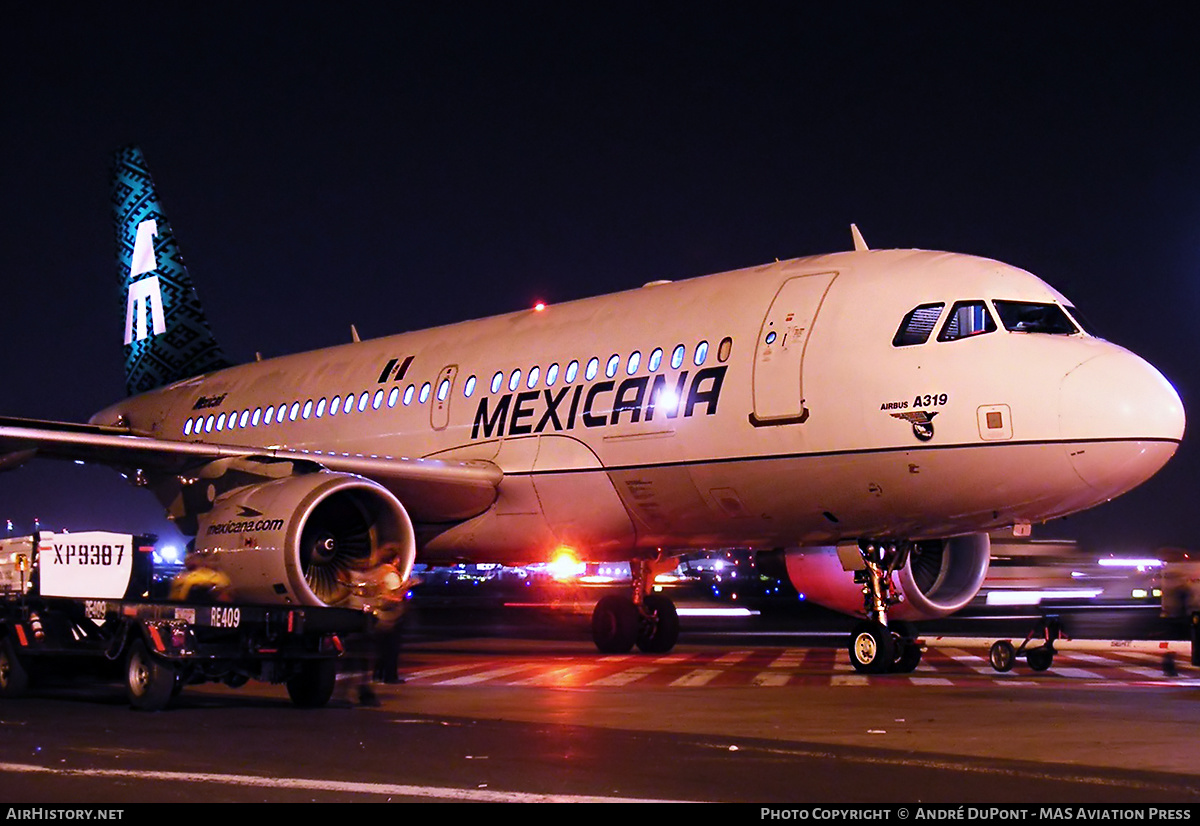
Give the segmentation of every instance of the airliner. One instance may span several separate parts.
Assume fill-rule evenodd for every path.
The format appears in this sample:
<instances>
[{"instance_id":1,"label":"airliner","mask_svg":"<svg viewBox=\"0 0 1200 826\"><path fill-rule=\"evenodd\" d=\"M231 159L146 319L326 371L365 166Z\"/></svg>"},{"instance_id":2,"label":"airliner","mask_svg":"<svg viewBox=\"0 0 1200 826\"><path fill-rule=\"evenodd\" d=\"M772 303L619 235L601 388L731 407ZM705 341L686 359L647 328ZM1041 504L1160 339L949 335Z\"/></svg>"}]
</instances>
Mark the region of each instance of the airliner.
<instances>
[{"instance_id":1,"label":"airliner","mask_svg":"<svg viewBox=\"0 0 1200 826\"><path fill-rule=\"evenodd\" d=\"M808 598L859 618L847 645L855 668L865 672L911 671L922 655L912 621L956 612L978 592L988 567L990 530L1028 527L1099 505L1143 483L1168 461L1184 436L1184 406L1168 380L1142 358L1093 334L1067 299L1031 273L994 260L945 252L870 249L854 226L850 251L788 260L427 329L274 358L230 364L210 329L140 149L127 147L115 155L113 190L128 395L81 423L0 419L0 465L12 468L37 455L107 465L154 493L204 564L227 575L240 601L308 605L344 605L352 569L394 553L407 573L415 562L545 562L568 548L579 560L629 562L631 591L599 600L592 617L593 642L603 652L668 652L679 638L679 612L653 581L689 550L736 547L782 554L791 580Z\"/></svg>"}]
</instances>

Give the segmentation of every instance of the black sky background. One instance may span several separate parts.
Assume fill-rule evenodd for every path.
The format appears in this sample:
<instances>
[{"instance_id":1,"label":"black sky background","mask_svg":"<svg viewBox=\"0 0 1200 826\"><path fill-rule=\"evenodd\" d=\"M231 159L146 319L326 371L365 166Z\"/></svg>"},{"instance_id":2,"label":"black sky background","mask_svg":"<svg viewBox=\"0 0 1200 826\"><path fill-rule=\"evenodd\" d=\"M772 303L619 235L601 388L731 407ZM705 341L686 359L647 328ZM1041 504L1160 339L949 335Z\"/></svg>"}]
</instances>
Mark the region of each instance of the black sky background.
<instances>
[{"instance_id":1,"label":"black sky background","mask_svg":"<svg viewBox=\"0 0 1200 826\"><path fill-rule=\"evenodd\" d=\"M0 414L81 420L121 395L120 332L123 320L108 208L108 167L111 150L130 141L142 145L211 322L230 357L239 361L347 341L351 322L370 337L611 291L850 247L849 222L857 222L871 246L943 249L993 257L1033 271L1069 296L1104 335L1149 359L1174 382L1190 411L1198 408L1200 333L1200 9L1189 3L455 3L38 3L7 3L0 38L3 343L0 353ZM153 498L104 469L40 462L0 476L0 518L13 518L17 529L96 527L171 532ZM1176 459L1147 485L1108 505L1034 532L1075 537L1096 550L1193 546L1200 455L1187 437Z\"/></svg>"}]
</instances>

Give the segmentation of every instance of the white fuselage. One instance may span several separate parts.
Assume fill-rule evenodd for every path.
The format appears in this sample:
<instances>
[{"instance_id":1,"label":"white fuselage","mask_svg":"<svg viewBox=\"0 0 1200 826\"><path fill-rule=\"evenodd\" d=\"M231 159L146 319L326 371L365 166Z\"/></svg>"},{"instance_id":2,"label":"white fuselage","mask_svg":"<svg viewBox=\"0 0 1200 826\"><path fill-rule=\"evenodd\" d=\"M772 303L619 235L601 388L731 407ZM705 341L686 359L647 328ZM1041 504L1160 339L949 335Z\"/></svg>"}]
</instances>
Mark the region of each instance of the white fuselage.
<instances>
[{"instance_id":1,"label":"white fuselage","mask_svg":"<svg viewBox=\"0 0 1200 826\"><path fill-rule=\"evenodd\" d=\"M307 451L316 462L329 455L488 460L504 471L495 501L484 512L450 520L405 502L421 532L425 560L538 561L563 544L587 559L625 559L661 550L721 546L770 547L823 544L856 537L933 538L1048 520L1100 504L1143 482L1169 459L1182 437L1184 417L1179 397L1154 367L1114 344L1083 333L1045 334L997 329L948 341L937 340L956 302L1012 301L1066 306L1065 300L1037 277L1002 263L963 255L917 251L860 251L772 264L237 366L120 402L92 418L98 424L125 422L135 431L162 438ZM945 304L927 341L904 346L893 342L902 321L916 306Z\"/></svg>"}]
</instances>

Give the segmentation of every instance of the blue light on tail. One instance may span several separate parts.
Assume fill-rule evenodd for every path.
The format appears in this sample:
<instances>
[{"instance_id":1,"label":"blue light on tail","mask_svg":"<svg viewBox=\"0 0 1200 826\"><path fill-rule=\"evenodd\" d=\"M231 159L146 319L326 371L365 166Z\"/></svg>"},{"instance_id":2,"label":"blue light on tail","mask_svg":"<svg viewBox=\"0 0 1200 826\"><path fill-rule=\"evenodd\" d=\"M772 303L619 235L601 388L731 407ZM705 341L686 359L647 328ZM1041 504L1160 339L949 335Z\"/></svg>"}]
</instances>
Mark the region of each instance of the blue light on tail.
<instances>
[{"instance_id":1,"label":"blue light on tail","mask_svg":"<svg viewBox=\"0 0 1200 826\"><path fill-rule=\"evenodd\" d=\"M171 229L165 217L141 150L131 145L115 152L112 181L112 205L124 317L124 358L127 392L132 395L228 366L222 352L209 327Z\"/></svg>"}]
</instances>

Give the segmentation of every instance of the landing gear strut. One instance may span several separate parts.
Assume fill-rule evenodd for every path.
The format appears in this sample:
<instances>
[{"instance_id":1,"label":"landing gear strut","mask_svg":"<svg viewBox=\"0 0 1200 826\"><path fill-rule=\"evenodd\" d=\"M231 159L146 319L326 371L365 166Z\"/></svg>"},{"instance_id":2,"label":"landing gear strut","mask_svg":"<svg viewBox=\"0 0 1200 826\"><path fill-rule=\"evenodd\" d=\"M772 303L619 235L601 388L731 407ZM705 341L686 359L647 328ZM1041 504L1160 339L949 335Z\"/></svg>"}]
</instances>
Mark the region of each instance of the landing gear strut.
<instances>
[{"instance_id":1,"label":"landing gear strut","mask_svg":"<svg viewBox=\"0 0 1200 826\"><path fill-rule=\"evenodd\" d=\"M631 563L632 583L632 597L613 595L604 597L597 603L592 616L593 640L602 653L627 653L635 645L645 653L666 653L674 647L679 635L679 619L674 603L669 597L651 591L657 560L636 560Z\"/></svg>"},{"instance_id":2,"label":"landing gear strut","mask_svg":"<svg viewBox=\"0 0 1200 826\"><path fill-rule=\"evenodd\" d=\"M855 581L863 585L865 620L859 623L852 632L849 651L852 664L857 671L864 673L911 672L920 664L921 652L912 623L897 622L889 626L887 612L889 607L900 602L902 597L894 591L892 574L906 562L910 547L907 542L877 542L864 540L859 542L859 552L865 566L855 573Z\"/></svg>"}]
</instances>

